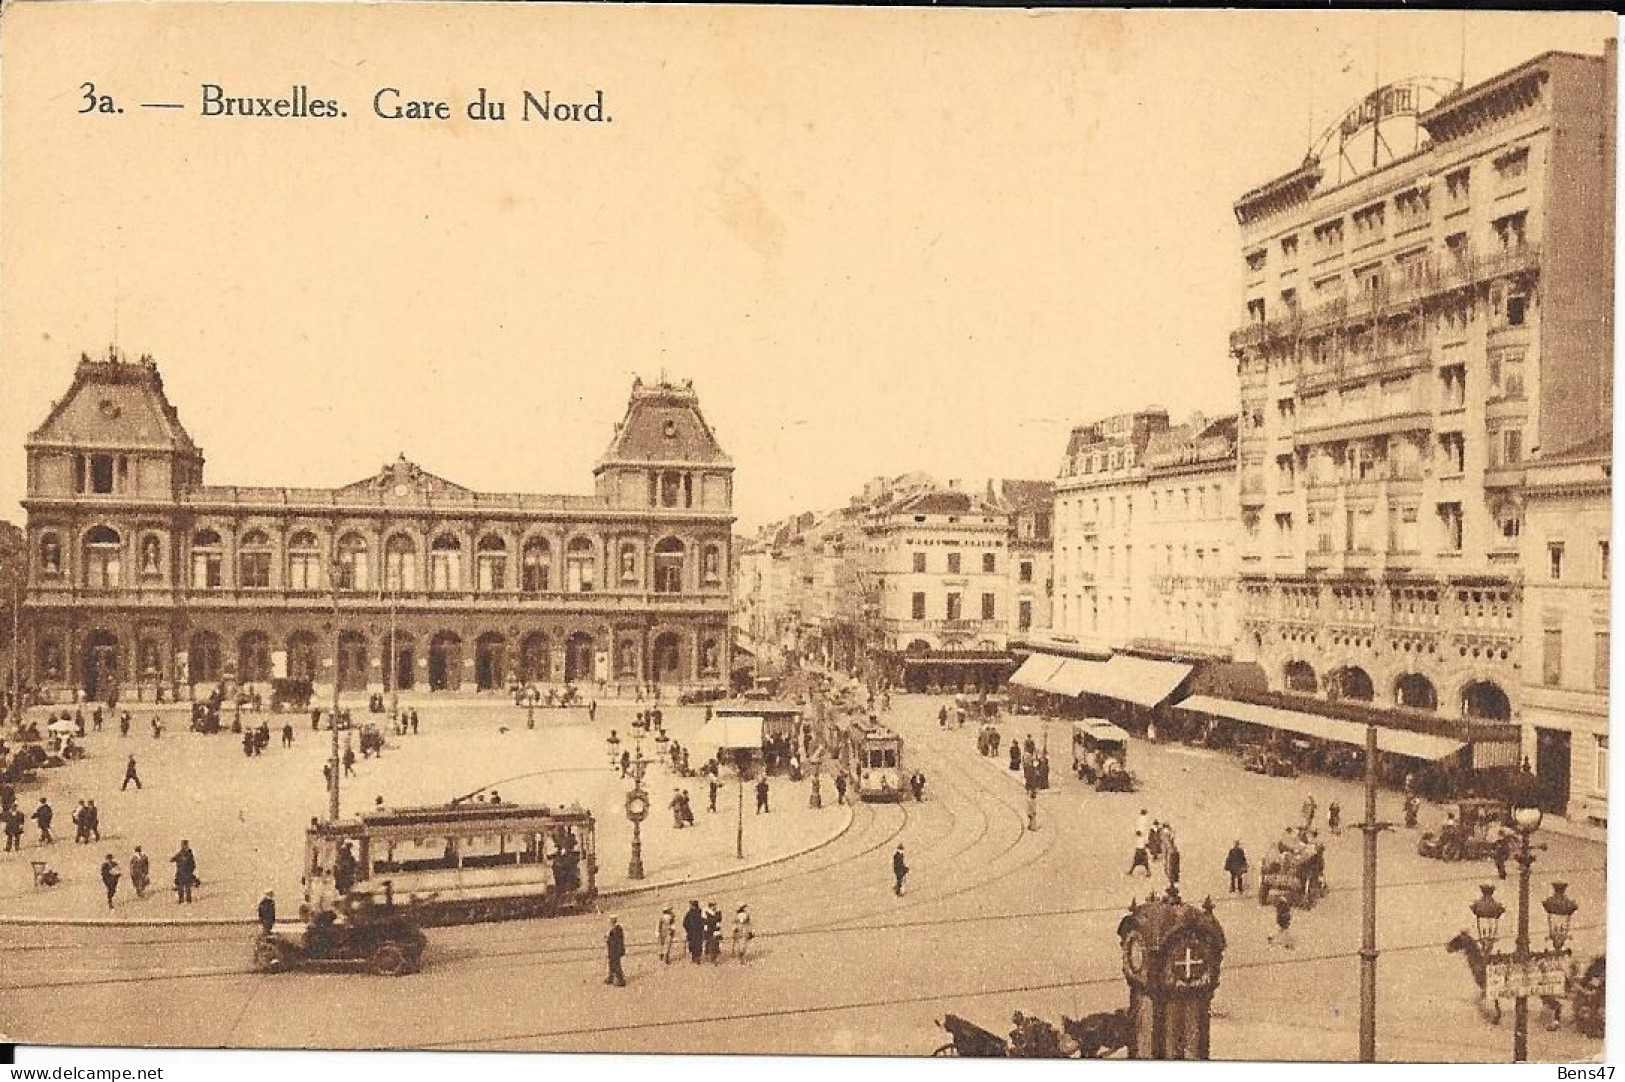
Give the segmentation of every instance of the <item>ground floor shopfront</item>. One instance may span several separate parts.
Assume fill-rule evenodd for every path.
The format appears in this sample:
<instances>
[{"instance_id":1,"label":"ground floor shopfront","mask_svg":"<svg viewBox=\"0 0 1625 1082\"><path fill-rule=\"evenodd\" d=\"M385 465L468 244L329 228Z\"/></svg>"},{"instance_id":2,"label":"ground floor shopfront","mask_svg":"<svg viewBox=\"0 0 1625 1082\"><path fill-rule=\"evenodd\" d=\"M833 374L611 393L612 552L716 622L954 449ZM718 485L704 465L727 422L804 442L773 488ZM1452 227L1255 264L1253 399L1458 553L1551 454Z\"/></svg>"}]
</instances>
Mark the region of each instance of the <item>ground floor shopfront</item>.
<instances>
[{"instance_id":1,"label":"ground floor shopfront","mask_svg":"<svg viewBox=\"0 0 1625 1082\"><path fill-rule=\"evenodd\" d=\"M518 613L341 612L336 629L331 611L257 613L41 613L32 623L24 681L44 702L118 697L142 702L186 699L226 686L261 684L280 678L306 679L330 687L335 677L341 690L504 690L514 686L566 683L697 685L724 683L732 666L727 621L722 615Z\"/></svg>"}]
</instances>

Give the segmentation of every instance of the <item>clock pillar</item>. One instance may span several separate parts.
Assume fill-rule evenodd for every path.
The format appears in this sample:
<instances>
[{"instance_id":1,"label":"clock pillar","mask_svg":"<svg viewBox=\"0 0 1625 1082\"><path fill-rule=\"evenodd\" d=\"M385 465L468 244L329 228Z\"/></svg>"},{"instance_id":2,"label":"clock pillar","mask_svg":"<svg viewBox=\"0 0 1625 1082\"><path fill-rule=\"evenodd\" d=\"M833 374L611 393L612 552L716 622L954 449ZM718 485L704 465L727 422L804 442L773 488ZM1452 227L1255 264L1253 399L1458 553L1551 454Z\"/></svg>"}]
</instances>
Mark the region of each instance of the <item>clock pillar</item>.
<instances>
[{"instance_id":1,"label":"clock pillar","mask_svg":"<svg viewBox=\"0 0 1625 1082\"><path fill-rule=\"evenodd\" d=\"M1210 1059L1211 1000L1218 987L1225 942L1224 933L1216 918L1211 897L1200 908L1184 903L1172 887L1165 896L1134 904L1118 927L1123 951L1123 971L1129 987L1129 1055L1130 1059L1203 1060Z\"/></svg>"}]
</instances>

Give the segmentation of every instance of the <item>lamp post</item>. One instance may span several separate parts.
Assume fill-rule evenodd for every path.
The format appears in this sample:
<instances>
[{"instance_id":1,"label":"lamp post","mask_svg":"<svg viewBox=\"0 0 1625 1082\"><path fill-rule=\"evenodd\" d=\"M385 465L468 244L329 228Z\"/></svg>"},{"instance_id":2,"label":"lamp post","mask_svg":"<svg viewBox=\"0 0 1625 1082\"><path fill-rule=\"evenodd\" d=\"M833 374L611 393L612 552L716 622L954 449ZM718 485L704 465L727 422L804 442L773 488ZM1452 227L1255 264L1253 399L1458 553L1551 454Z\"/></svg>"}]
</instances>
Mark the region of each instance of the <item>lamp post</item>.
<instances>
[{"instance_id":1,"label":"lamp post","mask_svg":"<svg viewBox=\"0 0 1625 1082\"><path fill-rule=\"evenodd\" d=\"M1508 990L1515 1000L1513 1063L1528 1062L1528 998L1532 995L1557 995L1562 991L1542 989L1538 972L1546 969L1547 963L1559 962L1570 953L1566 948L1572 917L1579 907L1567 894L1567 882L1553 882L1552 893L1541 904L1547 915L1550 950L1532 950L1529 923L1531 871L1535 858L1533 850L1545 846L1531 844L1531 836L1540 826L1543 812L1525 785L1525 792L1513 802L1512 819L1519 837L1519 849L1513 856L1519 868L1517 930L1512 952L1495 952L1499 919L1505 912L1505 906L1494 897L1494 885L1481 885L1481 894L1469 907L1475 921L1479 944L1487 963L1489 976L1485 987L1495 987L1497 996Z\"/></svg>"},{"instance_id":2,"label":"lamp post","mask_svg":"<svg viewBox=\"0 0 1625 1082\"><path fill-rule=\"evenodd\" d=\"M641 881L645 876L642 854L641 831L641 822L647 816L649 808L648 796L643 787L643 781L646 768L651 761L644 758L640 738L635 741L635 753L630 765L633 771L633 787L626 800L626 811L633 828L630 863L628 873L629 879Z\"/></svg>"},{"instance_id":3,"label":"lamp post","mask_svg":"<svg viewBox=\"0 0 1625 1082\"><path fill-rule=\"evenodd\" d=\"M341 656L341 632L339 614L339 587L343 564L336 558L330 562L329 577L332 595L334 644L333 649L333 697L330 723L331 733L331 743L329 801L329 819L336 822L340 816L340 785L341 767L339 733L340 674Z\"/></svg>"},{"instance_id":4,"label":"lamp post","mask_svg":"<svg viewBox=\"0 0 1625 1082\"><path fill-rule=\"evenodd\" d=\"M398 610L398 588L392 588L390 595L390 613L389 656L386 663L390 694L390 715L392 720L398 720L398 685L399 681L398 670L399 658L397 614Z\"/></svg>"},{"instance_id":5,"label":"lamp post","mask_svg":"<svg viewBox=\"0 0 1625 1082\"><path fill-rule=\"evenodd\" d=\"M11 646L11 697L12 711L19 725L23 718L19 662L21 649L20 628L20 593L22 565L19 560L16 566L9 569L9 577L11 581L12 623Z\"/></svg>"},{"instance_id":6,"label":"lamp post","mask_svg":"<svg viewBox=\"0 0 1625 1082\"><path fill-rule=\"evenodd\" d=\"M1367 725L1364 764L1364 821L1359 825L1363 836L1362 903L1362 942L1360 952L1360 1062L1376 1062L1375 1024L1377 991L1376 973L1378 953L1376 940L1377 874L1377 836L1390 825L1377 821L1377 728L1373 725Z\"/></svg>"}]
</instances>

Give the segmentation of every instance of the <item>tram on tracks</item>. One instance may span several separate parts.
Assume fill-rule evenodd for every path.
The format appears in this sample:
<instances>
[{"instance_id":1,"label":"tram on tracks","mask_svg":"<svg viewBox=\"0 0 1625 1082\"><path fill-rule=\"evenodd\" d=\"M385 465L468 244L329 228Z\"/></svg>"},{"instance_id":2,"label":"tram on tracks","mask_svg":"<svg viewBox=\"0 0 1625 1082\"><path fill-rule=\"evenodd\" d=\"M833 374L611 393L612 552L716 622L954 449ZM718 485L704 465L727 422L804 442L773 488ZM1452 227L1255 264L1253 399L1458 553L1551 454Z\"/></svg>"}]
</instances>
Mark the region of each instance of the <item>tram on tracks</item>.
<instances>
[{"instance_id":1,"label":"tram on tracks","mask_svg":"<svg viewBox=\"0 0 1625 1082\"><path fill-rule=\"evenodd\" d=\"M849 723L842 731L839 754L842 765L852 780L857 794L861 799L875 801L899 801L908 792L908 778L904 770L903 737L883 725L867 720L857 720Z\"/></svg>"},{"instance_id":2,"label":"tram on tracks","mask_svg":"<svg viewBox=\"0 0 1625 1082\"><path fill-rule=\"evenodd\" d=\"M410 905L419 924L438 926L567 914L589 909L596 895L595 821L584 808L513 804L461 803L448 805L376 810L352 820L313 821L306 833L304 900L311 912L334 908L340 901L366 899L383 906Z\"/></svg>"}]
</instances>

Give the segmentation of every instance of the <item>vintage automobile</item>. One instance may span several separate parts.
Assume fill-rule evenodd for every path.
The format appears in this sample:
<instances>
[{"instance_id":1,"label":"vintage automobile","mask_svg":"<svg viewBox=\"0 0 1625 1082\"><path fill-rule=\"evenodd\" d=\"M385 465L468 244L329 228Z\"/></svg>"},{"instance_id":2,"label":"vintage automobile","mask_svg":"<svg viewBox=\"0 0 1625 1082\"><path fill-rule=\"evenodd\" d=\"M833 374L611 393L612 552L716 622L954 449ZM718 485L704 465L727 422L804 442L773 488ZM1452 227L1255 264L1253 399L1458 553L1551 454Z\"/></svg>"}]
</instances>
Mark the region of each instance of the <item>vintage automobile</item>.
<instances>
[{"instance_id":1,"label":"vintage automobile","mask_svg":"<svg viewBox=\"0 0 1625 1082\"><path fill-rule=\"evenodd\" d=\"M1439 830L1424 833L1418 843L1418 852L1421 856L1453 862L1461 860L1481 860L1493 857L1502 832L1509 828L1509 809L1505 801L1485 798L1461 800L1451 807L1448 820Z\"/></svg>"},{"instance_id":2,"label":"vintage automobile","mask_svg":"<svg viewBox=\"0 0 1625 1082\"><path fill-rule=\"evenodd\" d=\"M1134 792L1138 787L1137 779L1127 768L1129 734L1110 722L1100 719L1090 718L1073 723L1073 767L1078 778L1101 792Z\"/></svg>"},{"instance_id":3,"label":"vintage automobile","mask_svg":"<svg viewBox=\"0 0 1625 1082\"><path fill-rule=\"evenodd\" d=\"M1292 759L1270 748L1259 746L1251 746L1243 749L1241 758L1244 769L1250 772L1275 777L1296 777L1299 771Z\"/></svg>"},{"instance_id":4,"label":"vintage automobile","mask_svg":"<svg viewBox=\"0 0 1625 1082\"><path fill-rule=\"evenodd\" d=\"M259 936L254 952L254 964L261 972L274 973L305 967L341 966L366 968L383 976L400 976L419 970L428 939L413 920L393 908L376 910L369 906L350 906L343 915L331 909L318 910L298 931L298 925Z\"/></svg>"},{"instance_id":5,"label":"vintage automobile","mask_svg":"<svg viewBox=\"0 0 1625 1082\"><path fill-rule=\"evenodd\" d=\"M1289 844L1282 841L1273 855L1265 858L1259 878L1258 897L1259 905L1271 905L1278 898L1284 898L1293 908L1310 908L1328 892L1324 876L1324 845L1308 842Z\"/></svg>"}]
</instances>

